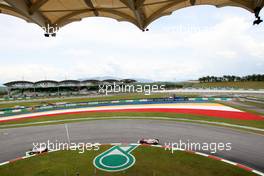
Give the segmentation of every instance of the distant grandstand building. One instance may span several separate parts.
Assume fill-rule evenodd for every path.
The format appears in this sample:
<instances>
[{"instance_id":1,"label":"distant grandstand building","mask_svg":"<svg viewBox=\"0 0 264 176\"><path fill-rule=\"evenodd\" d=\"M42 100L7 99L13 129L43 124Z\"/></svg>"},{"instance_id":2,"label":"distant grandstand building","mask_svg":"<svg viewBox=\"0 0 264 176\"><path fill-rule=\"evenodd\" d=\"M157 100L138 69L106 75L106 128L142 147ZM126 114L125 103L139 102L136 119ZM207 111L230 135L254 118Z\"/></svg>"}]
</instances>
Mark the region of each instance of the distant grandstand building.
<instances>
[{"instance_id":1,"label":"distant grandstand building","mask_svg":"<svg viewBox=\"0 0 264 176\"><path fill-rule=\"evenodd\" d=\"M21 97L42 97L59 96L90 95L97 94L98 92L98 86L101 84L132 84L137 82L136 80L130 79L117 80L113 79L109 79L105 80L85 80L81 81L77 80L65 80L61 81L47 80L43 80L35 82L25 81L14 81L3 84L7 87L8 93L8 97L16 98Z\"/></svg>"}]
</instances>

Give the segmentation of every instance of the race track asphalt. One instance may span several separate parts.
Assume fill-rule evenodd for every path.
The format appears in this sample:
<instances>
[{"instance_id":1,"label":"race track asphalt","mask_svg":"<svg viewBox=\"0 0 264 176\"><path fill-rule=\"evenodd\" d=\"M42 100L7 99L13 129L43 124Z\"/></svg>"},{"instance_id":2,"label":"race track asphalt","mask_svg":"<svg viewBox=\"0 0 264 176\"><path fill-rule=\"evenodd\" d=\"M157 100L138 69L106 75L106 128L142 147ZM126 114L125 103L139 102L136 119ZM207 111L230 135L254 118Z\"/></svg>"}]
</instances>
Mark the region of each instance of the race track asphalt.
<instances>
[{"instance_id":1,"label":"race track asphalt","mask_svg":"<svg viewBox=\"0 0 264 176\"><path fill-rule=\"evenodd\" d=\"M246 165L263 172L264 170L264 136L256 134L239 131L223 127L218 127L199 124L180 122L153 120L138 120L101 120L67 124L67 126L63 124L56 125L40 126L27 127L4 129L0 129L0 162L2 162L13 159L17 157L24 156L26 151L33 148L33 142L45 142L49 141L67 142L69 135L70 142L88 142L111 143L115 142L130 143L135 143L141 138L156 138L160 139L161 144L172 142L187 141L198 143L221 143L232 143L232 151L222 151L217 153L216 156ZM66 128L67 129L68 128L68 136Z\"/></svg>"}]
</instances>

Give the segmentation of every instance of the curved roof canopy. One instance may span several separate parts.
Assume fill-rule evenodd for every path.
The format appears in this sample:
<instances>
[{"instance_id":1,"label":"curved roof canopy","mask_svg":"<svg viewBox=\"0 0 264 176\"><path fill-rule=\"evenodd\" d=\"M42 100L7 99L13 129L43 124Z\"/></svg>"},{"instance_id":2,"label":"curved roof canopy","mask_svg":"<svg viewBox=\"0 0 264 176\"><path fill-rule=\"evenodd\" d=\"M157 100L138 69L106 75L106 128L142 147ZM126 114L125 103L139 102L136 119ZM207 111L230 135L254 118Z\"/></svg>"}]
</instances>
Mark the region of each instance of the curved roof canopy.
<instances>
[{"instance_id":1,"label":"curved roof canopy","mask_svg":"<svg viewBox=\"0 0 264 176\"><path fill-rule=\"evenodd\" d=\"M80 81L76 80L62 80L64 81L61 81L58 83L67 84L80 83Z\"/></svg>"},{"instance_id":2,"label":"curved roof canopy","mask_svg":"<svg viewBox=\"0 0 264 176\"><path fill-rule=\"evenodd\" d=\"M21 86L25 87L26 86L32 86L35 84L33 82L27 81L14 81L10 82L3 84L8 87L16 87L19 86L17 87Z\"/></svg>"},{"instance_id":3,"label":"curved roof canopy","mask_svg":"<svg viewBox=\"0 0 264 176\"><path fill-rule=\"evenodd\" d=\"M264 5L264 0L0 0L0 12L24 19L29 22L35 23L42 27L52 26L55 27L62 27L72 22L81 20L83 18L97 16L113 18L119 21L127 21L132 23L142 30L144 30L150 23L159 18L166 15L170 15L174 11L183 8L195 5L213 5L217 7L234 6L243 8L251 12L260 11Z\"/></svg>"}]
</instances>

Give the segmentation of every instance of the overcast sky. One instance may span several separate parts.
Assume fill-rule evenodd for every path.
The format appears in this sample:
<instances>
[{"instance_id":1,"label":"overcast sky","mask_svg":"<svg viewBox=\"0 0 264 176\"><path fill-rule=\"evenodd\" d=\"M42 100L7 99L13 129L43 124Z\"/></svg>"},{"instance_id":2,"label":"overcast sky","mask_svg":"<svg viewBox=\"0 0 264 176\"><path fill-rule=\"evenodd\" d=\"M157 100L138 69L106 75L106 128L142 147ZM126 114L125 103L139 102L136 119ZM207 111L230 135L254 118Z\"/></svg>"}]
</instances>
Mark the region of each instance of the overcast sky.
<instances>
[{"instance_id":1,"label":"overcast sky","mask_svg":"<svg viewBox=\"0 0 264 176\"><path fill-rule=\"evenodd\" d=\"M201 6L188 8L174 12L173 15L161 18L150 25L149 32L142 32L132 24L125 22L118 22L112 19L102 18L88 18L64 27L59 31L56 38L44 38L42 29L37 25L27 23L20 19L0 14L0 83L16 80L27 80L34 81L44 79L52 79L56 80L85 78L103 76L113 76L121 78L143 78L155 80L161 80L178 81L196 79L202 76L211 75L219 76L226 74L246 75L256 73L264 74L264 25L252 26L254 15L242 9L236 8L217 8L209 6ZM264 17L263 11L260 16Z\"/></svg>"}]
</instances>

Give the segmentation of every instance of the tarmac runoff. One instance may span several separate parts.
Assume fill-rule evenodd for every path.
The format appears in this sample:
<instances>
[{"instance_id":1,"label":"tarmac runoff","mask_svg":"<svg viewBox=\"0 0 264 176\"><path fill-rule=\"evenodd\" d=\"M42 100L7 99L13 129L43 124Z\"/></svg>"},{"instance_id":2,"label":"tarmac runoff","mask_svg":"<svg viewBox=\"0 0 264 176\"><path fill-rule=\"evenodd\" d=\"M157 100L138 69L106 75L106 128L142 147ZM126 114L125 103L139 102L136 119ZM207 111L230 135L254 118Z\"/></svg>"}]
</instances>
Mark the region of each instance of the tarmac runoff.
<instances>
[{"instance_id":1,"label":"tarmac runoff","mask_svg":"<svg viewBox=\"0 0 264 176\"><path fill-rule=\"evenodd\" d=\"M126 143L132 143L142 138L159 138L161 145L170 142L177 142L180 140L202 143L204 142L209 143L216 142L227 143L232 142L232 150L228 151L221 151L212 157L210 153L205 152L204 156L209 156L215 159L223 158L236 163L241 163L237 166L249 166L243 168L247 169L251 168L264 172L264 155L263 148L264 136L234 130L227 128L182 122L178 122L159 120L131 120L117 119L115 120L106 120L82 122L67 124L67 129L64 124L16 128L2 129L0 135L0 162L3 162L11 160L12 162L17 161L12 159L25 155L25 152L31 148L33 142L46 142L47 140L65 142L69 141L74 142L109 143L117 142ZM194 151L197 152L204 152L202 151Z\"/></svg>"},{"instance_id":2,"label":"tarmac runoff","mask_svg":"<svg viewBox=\"0 0 264 176\"><path fill-rule=\"evenodd\" d=\"M23 119L30 118L34 118L47 116L51 116L71 114L76 114L94 112L155 112L174 113L183 114L202 115L215 117L232 119L247 120L264 120L262 116L257 115L246 112L230 107L215 103L176 103L174 104L151 104L129 105L102 106L93 107L79 108L72 109L56 110L42 112L38 112L27 114L22 114L18 115L1 117L0 119L0 123L3 122L13 121Z\"/></svg>"}]
</instances>

